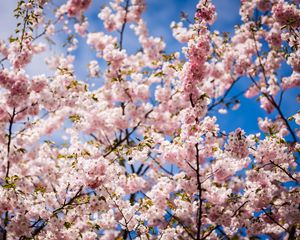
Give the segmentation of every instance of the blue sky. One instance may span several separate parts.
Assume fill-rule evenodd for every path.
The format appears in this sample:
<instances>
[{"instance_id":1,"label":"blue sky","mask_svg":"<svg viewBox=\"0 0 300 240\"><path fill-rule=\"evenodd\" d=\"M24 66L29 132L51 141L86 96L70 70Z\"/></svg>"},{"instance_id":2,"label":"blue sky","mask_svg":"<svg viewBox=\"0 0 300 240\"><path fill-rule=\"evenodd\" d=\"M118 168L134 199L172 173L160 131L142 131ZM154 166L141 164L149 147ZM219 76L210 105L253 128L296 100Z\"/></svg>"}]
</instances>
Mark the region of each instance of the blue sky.
<instances>
[{"instance_id":1,"label":"blue sky","mask_svg":"<svg viewBox=\"0 0 300 240\"><path fill-rule=\"evenodd\" d=\"M147 11L142 15L148 26L150 35L158 37L162 37L167 44L166 51L169 53L179 51L183 45L180 44L173 38L170 26L171 21L180 21L180 12L182 11L188 14L192 20L195 8L198 1L194 0L147 0ZM227 115L222 115L215 112L222 130L232 131L238 127L244 128L247 134L258 132L257 119L260 116L266 116L265 112L259 107L259 103L255 99L246 99L242 96L241 101L241 107L235 111L229 111ZM218 15L217 20L211 29L233 33L234 25L241 23L239 12L240 0L212 0L216 7ZM0 39L7 39L14 29L17 23L13 16L12 12L16 5L17 0L1 0L0 16L6 21L0 21ZM82 80L86 79L87 71L85 67L90 60L95 59L95 52L80 40L79 48L73 53L78 57L75 66L77 76ZM88 10L86 14L90 21L90 31L102 31L103 27L102 23L97 17L101 6L107 4L108 0L96 0ZM286 91L284 98L283 113L288 117L297 112L299 105L295 100L296 95L300 93L298 89ZM45 73L49 73L44 63L44 58L51 53L49 51L34 58L33 63L27 69L30 75ZM137 40L131 29L127 26L124 37L124 44L127 48L128 52L133 52L136 50ZM231 96L245 89L249 84L249 80L243 78L233 89ZM51 48L53 52L60 53L59 43ZM287 69L282 73L289 74L291 70ZM64 1L58 0L59 3ZM274 112L271 117L275 115Z\"/></svg>"}]
</instances>

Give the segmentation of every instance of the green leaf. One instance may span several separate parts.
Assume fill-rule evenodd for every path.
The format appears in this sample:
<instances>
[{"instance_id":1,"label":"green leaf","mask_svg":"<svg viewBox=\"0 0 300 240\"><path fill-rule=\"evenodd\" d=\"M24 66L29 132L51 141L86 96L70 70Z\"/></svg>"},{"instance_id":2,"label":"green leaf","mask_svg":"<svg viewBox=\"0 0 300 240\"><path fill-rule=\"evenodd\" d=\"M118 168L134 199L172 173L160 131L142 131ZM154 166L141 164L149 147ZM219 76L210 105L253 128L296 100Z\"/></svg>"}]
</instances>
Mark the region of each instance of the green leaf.
<instances>
[{"instance_id":1,"label":"green leaf","mask_svg":"<svg viewBox=\"0 0 300 240\"><path fill-rule=\"evenodd\" d=\"M162 71L158 72L153 75L156 77L161 77L165 75Z\"/></svg>"},{"instance_id":2,"label":"green leaf","mask_svg":"<svg viewBox=\"0 0 300 240\"><path fill-rule=\"evenodd\" d=\"M70 228L72 224L69 222L65 222L64 225L66 229L69 229Z\"/></svg>"},{"instance_id":3,"label":"green leaf","mask_svg":"<svg viewBox=\"0 0 300 240\"><path fill-rule=\"evenodd\" d=\"M16 184L14 183L8 183L4 185L3 184L3 188L8 189L12 189L16 187Z\"/></svg>"},{"instance_id":4,"label":"green leaf","mask_svg":"<svg viewBox=\"0 0 300 240\"><path fill-rule=\"evenodd\" d=\"M18 38L15 38L11 36L9 39L9 42L12 43L18 40Z\"/></svg>"},{"instance_id":5,"label":"green leaf","mask_svg":"<svg viewBox=\"0 0 300 240\"><path fill-rule=\"evenodd\" d=\"M44 193L46 192L46 188L44 186L40 185L39 185L35 187L35 192L38 193L39 193L39 192L43 194Z\"/></svg>"},{"instance_id":6,"label":"green leaf","mask_svg":"<svg viewBox=\"0 0 300 240\"><path fill-rule=\"evenodd\" d=\"M57 158L59 158L57 159L66 158L66 155L60 154L58 154Z\"/></svg>"},{"instance_id":7,"label":"green leaf","mask_svg":"<svg viewBox=\"0 0 300 240\"><path fill-rule=\"evenodd\" d=\"M74 114L74 115L69 116L69 119L73 122L79 122L81 118L78 114Z\"/></svg>"}]
</instances>

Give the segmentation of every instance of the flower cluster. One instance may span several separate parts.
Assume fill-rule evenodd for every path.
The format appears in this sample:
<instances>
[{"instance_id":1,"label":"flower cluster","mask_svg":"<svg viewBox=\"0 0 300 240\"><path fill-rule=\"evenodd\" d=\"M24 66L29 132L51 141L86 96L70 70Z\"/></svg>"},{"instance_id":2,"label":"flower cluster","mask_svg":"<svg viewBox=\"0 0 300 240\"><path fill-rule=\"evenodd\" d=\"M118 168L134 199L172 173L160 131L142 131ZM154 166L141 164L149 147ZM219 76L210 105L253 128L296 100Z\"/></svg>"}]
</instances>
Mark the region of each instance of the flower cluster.
<instances>
[{"instance_id":1,"label":"flower cluster","mask_svg":"<svg viewBox=\"0 0 300 240\"><path fill-rule=\"evenodd\" d=\"M14 15L19 20L14 34L7 40L0 40L0 239L63 239L104 240L129 239L250 239L263 236L269 239L300 239L299 222L299 158L300 112L291 112L295 107L286 107L288 101L292 102L295 90L300 84L299 1L241 0L240 14L243 22L229 35L210 28L217 18L216 8L210 0L200 0L195 8L194 22L183 12L181 22L171 24L174 37L184 45L181 51L168 52L167 44L159 37L151 36L142 15L146 8L145 0L113 0L101 8L97 20L103 23L105 30L98 29L98 24L91 24L90 19L97 19L86 10L93 4L91 0L65 0L58 9L56 1L32 0L19 0ZM253 124L250 117L245 123L258 127L251 132L235 127L236 119L230 119L230 129L223 130L226 114L220 118L218 113L231 114L231 110L253 113L256 106L260 117ZM45 51L47 72L35 74L30 71L35 55ZM128 24L136 40L137 52L126 46ZM78 47L87 46L93 55L78 59L77 53L69 54ZM61 49L56 45L54 50L62 53L52 54L52 47L44 43L53 43L59 39L67 39Z\"/></svg>"}]
</instances>

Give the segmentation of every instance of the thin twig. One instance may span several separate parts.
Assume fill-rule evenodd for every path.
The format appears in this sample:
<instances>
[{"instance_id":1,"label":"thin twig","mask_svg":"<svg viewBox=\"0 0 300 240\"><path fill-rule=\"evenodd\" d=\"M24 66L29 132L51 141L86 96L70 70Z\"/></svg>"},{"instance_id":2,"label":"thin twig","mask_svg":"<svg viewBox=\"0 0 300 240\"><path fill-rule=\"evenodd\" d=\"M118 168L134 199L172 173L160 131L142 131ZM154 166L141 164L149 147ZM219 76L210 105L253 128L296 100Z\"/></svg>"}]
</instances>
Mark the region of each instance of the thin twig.
<instances>
[{"instance_id":1,"label":"thin twig","mask_svg":"<svg viewBox=\"0 0 300 240\"><path fill-rule=\"evenodd\" d=\"M273 221L273 222L284 230L288 233L290 232L284 227L276 220L263 208L261 210L265 213L268 218Z\"/></svg>"},{"instance_id":2,"label":"thin twig","mask_svg":"<svg viewBox=\"0 0 300 240\"><path fill-rule=\"evenodd\" d=\"M238 210L237 208L234 213L233 213L231 217L233 217L237 215L241 208L242 208L250 201L248 200L246 201L239 207L238 206Z\"/></svg>"},{"instance_id":3,"label":"thin twig","mask_svg":"<svg viewBox=\"0 0 300 240\"><path fill-rule=\"evenodd\" d=\"M15 108L13 108L13 112L10 119L9 124L8 136L7 151L7 163L6 174L6 178L8 178L9 177L10 163L9 157L10 153L11 145L12 133L12 129L14 121L14 119L16 115Z\"/></svg>"},{"instance_id":4,"label":"thin twig","mask_svg":"<svg viewBox=\"0 0 300 240\"><path fill-rule=\"evenodd\" d=\"M125 11L125 13L123 21L124 21L121 28L120 34L120 38L119 45L121 51L122 49L123 41L123 37L125 28L127 21L127 17L129 5L129 0L126 0Z\"/></svg>"},{"instance_id":5,"label":"thin twig","mask_svg":"<svg viewBox=\"0 0 300 240\"><path fill-rule=\"evenodd\" d=\"M275 163L271 160L269 161L275 166L282 170L285 174L287 174L290 178L298 183L300 182L295 178L285 169L278 164Z\"/></svg>"}]
</instances>

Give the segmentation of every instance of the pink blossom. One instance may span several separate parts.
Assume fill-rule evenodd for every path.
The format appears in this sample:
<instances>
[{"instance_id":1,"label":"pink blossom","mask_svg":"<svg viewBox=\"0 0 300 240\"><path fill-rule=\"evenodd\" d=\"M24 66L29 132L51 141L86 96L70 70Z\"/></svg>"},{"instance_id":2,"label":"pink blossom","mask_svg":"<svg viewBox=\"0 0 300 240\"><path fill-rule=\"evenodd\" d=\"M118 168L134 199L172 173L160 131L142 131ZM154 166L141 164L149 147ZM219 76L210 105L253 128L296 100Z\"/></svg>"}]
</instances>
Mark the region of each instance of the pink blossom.
<instances>
[{"instance_id":1,"label":"pink blossom","mask_svg":"<svg viewBox=\"0 0 300 240\"><path fill-rule=\"evenodd\" d=\"M296 5L290 4L281 0L279 2L273 6L272 10L274 14L275 19L283 26L288 25L286 26L291 26L296 28L300 26L300 10L298 9L297 9Z\"/></svg>"},{"instance_id":2,"label":"pink blossom","mask_svg":"<svg viewBox=\"0 0 300 240\"><path fill-rule=\"evenodd\" d=\"M299 87L300 85L300 74L295 72L293 72L293 74L289 77L284 77L282 80L282 84L284 89L288 89L296 87Z\"/></svg>"},{"instance_id":3,"label":"pink blossom","mask_svg":"<svg viewBox=\"0 0 300 240\"><path fill-rule=\"evenodd\" d=\"M195 18L201 20L199 21L203 20L209 23L209 24L213 24L216 18L216 13L215 6L209 0L207 1L201 0L197 5L197 11L195 15Z\"/></svg>"},{"instance_id":4,"label":"pink blossom","mask_svg":"<svg viewBox=\"0 0 300 240\"><path fill-rule=\"evenodd\" d=\"M67 12L69 16L76 16L82 13L88 8L91 3L91 0L69 0L67 3Z\"/></svg>"},{"instance_id":5,"label":"pink blossom","mask_svg":"<svg viewBox=\"0 0 300 240\"><path fill-rule=\"evenodd\" d=\"M74 26L75 31L81 36L85 36L87 34L88 22L86 21L83 22L79 24L77 22Z\"/></svg>"}]
</instances>

